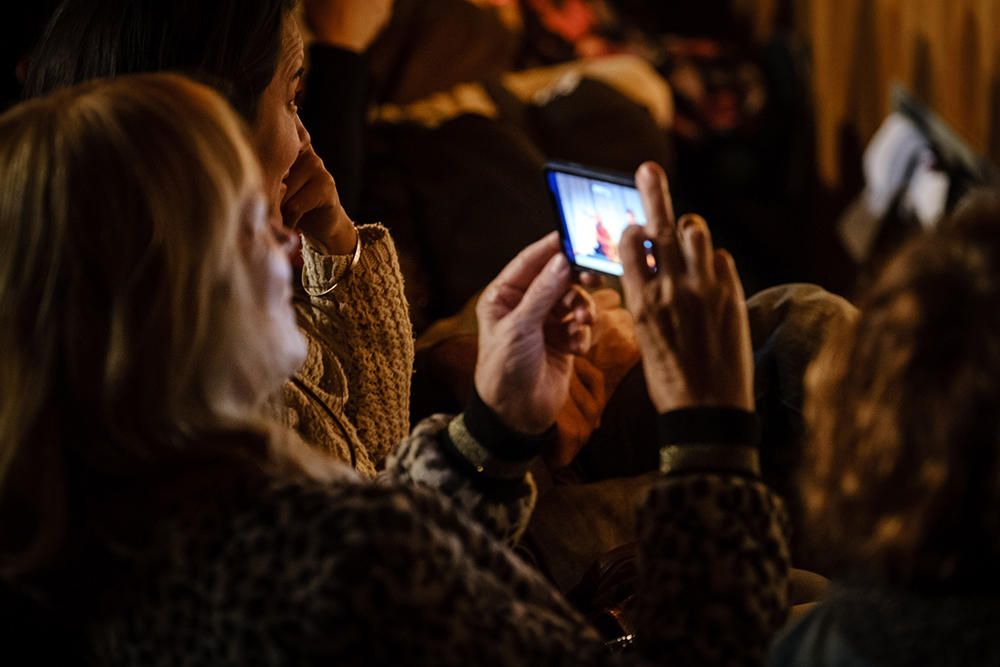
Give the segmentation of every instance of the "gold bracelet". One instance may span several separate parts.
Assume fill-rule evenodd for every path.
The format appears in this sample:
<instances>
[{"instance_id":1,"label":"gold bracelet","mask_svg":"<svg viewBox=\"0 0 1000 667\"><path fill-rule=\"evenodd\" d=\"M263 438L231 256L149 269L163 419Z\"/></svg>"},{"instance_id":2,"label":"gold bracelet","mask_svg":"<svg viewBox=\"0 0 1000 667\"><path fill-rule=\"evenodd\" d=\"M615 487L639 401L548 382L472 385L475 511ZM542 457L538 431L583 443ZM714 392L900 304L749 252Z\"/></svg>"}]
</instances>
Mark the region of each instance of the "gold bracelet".
<instances>
[{"instance_id":1,"label":"gold bracelet","mask_svg":"<svg viewBox=\"0 0 1000 667\"><path fill-rule=\"evenodd\" d=\"M359 263L362 251L362 242L360 233L355 227L356 235L356 243L353 255L350 264L341 278L331 286L320 291L319 292L307 285L303 285L303 288L310 297L320 297L328 295L334 291L346 278L348 278Z\"/></svg>"},{"instance_id":2,"label":"gold bracelet","mask_svg":"<svg viewBox=\"0 0 1000 667\"><path fill-rule=\"evenodd\" d=\"M761 472L758 452L755 447L731 445L697 444L670 445L660 448L660 471L665 474L693 471L711 471L731 473L745 473L759 476Z\"/></svg>"}]
</instances>

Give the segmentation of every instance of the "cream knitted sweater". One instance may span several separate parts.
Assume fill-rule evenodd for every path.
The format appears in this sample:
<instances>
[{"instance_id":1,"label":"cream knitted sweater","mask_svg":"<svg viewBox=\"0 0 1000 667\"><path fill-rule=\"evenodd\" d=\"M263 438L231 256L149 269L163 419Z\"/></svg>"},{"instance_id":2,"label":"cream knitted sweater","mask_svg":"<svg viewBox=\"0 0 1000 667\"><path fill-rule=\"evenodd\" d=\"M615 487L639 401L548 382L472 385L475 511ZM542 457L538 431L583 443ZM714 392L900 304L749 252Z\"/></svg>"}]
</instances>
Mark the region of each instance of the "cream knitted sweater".
<instances>
[{"instance_id":1,"label":"cream knitted sweater","mask_svg":"<svg viewBox=\"0 0 1000 667\"><path fill-rule=\"evenodd\" d=\"M295 303L300 329L309 341L305 363L291 380L285 383L275 406L280 421L296 431L308 442L352 466L365 477L372 478L392 448L409 433L409 400L413 359L413 333L394 244L387 230L380 225L368 225L357 228L363 249L358 265L349 271L351 256L327 256L307 241L303 245L302 283L316 293L338 284L329 294L313 298L298 290Z\"/></svg>"}]
</instances>

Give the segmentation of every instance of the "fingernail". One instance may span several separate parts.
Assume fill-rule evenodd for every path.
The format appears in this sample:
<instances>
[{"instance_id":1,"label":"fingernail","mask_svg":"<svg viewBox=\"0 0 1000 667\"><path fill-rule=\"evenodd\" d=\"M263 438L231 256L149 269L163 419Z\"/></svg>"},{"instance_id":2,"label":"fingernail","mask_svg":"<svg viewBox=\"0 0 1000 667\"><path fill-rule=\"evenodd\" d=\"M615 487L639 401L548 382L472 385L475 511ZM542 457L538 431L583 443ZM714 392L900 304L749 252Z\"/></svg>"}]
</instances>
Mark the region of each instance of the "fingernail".
<instances>
[{"instance_id":1,"label":"fingernail","mask_svg":"<svg viewBox=\"0 0 1000 667\"><path fill-rule=\"evenodd\" d=\"M700 217L696 215L685 215L680 222L680 231L685 234L689 234L697 231L701 227L699 223L702 221Z\"/></svg>"},{"instance_id":2,"label":"fingernail","mask_svg":"<svg viewBox=\"0 0 1000 667\"><path fill-rule=\"evenodd\" d=\"M550 263L549 268L550 272L554 274L561 274L569 267L565 256L560 253L556 255Z\"/></svg>"},{"instance_id":3,"label":"fingernail","mask_svg":"<svg viewBox=\"0 0 1000 667\"><path fill-rule=\"evenodd\" d=\"M644 163L644 164L640 166L638 176L639 178L649 182L652 182L654 178L653 168L648 164Z\"/></svg>"}]
</instances>

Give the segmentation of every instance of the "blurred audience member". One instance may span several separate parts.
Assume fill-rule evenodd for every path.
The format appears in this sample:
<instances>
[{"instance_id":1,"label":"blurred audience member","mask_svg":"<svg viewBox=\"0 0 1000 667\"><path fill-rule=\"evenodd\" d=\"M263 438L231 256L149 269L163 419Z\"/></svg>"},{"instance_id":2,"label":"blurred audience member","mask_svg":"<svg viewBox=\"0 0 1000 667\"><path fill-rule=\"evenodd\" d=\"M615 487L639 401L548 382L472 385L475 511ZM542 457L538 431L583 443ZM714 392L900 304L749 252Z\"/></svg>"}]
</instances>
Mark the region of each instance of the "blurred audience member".
<instances>
[{"instance_id":1,"label":"blurred audience member","mask_svg":"<svg viewBox=\"0 0 1000 667\"><path fill-rule=\"evenodd\" d=\"M801 483L811 534L840 577L834 592L776 645L771 665L832 665L990 664L1000 650L997 560L1000 556L1000 307L1000 198L982 194L964 203L942 230L915 239L890 263L862 303L860 318L833 335L808 375L807 417L812 439Z\"/></svg>"}]
</instances>

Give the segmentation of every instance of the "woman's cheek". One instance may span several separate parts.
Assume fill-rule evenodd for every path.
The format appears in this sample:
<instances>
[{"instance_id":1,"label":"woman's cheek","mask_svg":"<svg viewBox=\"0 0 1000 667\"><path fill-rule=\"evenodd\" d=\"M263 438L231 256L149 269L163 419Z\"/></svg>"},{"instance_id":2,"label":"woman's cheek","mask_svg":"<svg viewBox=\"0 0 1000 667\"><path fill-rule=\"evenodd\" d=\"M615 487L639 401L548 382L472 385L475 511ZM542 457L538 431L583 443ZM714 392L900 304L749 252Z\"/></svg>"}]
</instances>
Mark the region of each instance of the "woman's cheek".
<instances>
[{"instance_id":1,"label":"woman's cheek","mask_svg":"<svg viewBox=\"0 0 1000 667\"><path fill-rule=\"evenodd\" d=\"M288 373L294 372L305 359L306 343L298 327L292 300L292 288L293 274L291 266L284 249L272 248L268 254L268 265L266 274L269 278L266 293L267 302L266 306L268 319L274 328L276 349L281 351L278 356L286 366L284 370Z\"/></svg>"}]
</instances>

